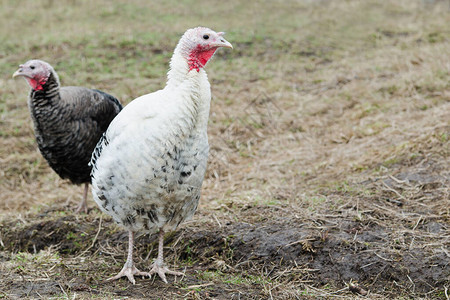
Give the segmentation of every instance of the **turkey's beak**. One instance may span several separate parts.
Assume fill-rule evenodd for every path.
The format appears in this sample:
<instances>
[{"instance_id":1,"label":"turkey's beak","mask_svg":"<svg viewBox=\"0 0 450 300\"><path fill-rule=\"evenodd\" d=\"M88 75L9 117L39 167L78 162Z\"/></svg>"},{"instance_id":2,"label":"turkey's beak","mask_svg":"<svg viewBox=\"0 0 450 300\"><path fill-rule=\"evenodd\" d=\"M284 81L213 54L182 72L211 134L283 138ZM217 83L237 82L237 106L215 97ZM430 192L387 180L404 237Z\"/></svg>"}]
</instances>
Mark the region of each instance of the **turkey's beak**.
<instances>
[{"instance_id":1,"label":"turkey's beak","mask_svg":"<svg viewBox=\"0 0 450 300\"><path fill-rule=\"evenodd\" d=\"M14 73L12 76L14 78L20 76L25 76L27 75L23 73L23 69L22 67L18 67L20 68L15 72Z\"/></svg>"},{"instance_id":2,"label":"turkey's beak","mask_svg":"<svg viewBox=\"0 0 450 300\"><path fill-rule=\"evenodd\" d=\"M220 39L216 42L213 44L213 46L218 47L222 47L229 48L233 49L233 46L227 41L222 37L220 37Z\"/></svg>"}]
</instances>

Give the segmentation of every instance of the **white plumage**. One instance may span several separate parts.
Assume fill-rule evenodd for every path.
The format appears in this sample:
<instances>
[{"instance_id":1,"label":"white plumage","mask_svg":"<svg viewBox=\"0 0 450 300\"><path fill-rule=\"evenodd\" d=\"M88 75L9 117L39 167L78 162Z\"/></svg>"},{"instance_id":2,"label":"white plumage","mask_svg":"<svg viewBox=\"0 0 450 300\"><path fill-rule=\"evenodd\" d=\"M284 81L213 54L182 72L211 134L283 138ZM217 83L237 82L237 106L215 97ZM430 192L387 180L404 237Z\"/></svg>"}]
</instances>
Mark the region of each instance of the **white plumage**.
<instances>
[{"instance_id":1,"label":"white plumage","mask_svg":"<svg viewBox=\"0 0 450 300\"><path fill-rule=\"evenodd\" d=\"M163 239L165 231L174 230L179 224L192 216L197 208L209 151L207 132L211 95L206 72L203 68L219 47L231 47L230 43L225 40L222 32L217 33L207 28L199 27L186 31L177 46L172 57L166 87L162 90L139 97L126 106L113 121L95 149L92 159L92 187L94 199L103 211L112 216L115 221L129 231L129 249L127 262L121 272L110 279L116 279L126 275L134 283L133 275L149 275L156 272L166 282L165 274L181 275L181 273L168 270L163 264ZM154 232L159 230L159 251L158 256L150 272L141 272L134 267L132 259L134 232Z\"/></svg>"}]
</instances>

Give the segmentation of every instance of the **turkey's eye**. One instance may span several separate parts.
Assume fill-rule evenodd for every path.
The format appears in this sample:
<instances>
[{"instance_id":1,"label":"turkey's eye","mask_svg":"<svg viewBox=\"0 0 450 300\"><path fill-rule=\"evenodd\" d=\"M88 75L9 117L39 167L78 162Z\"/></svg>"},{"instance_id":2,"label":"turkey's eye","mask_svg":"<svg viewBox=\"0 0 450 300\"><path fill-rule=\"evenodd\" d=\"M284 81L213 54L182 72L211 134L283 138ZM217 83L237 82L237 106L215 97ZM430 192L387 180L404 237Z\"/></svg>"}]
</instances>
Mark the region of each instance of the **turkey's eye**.
<instances>
[{"instance_id":1,"label":"turkey's eye","mask_svg":"<svg viewBox=\"0 0 450 300\"><path fill-rule=\"evenodd\" d=\"M210 35L207 34L203 35L203 39L207 40L208 38L209 40L209 36Z\"/></svg>"},{"instance_id":2,"label":"turkey's eye","mask_svg":"<svg viewBox=\"0 0 450 300\"><path fill-rule=\"evenodd\" d=\"M35 66L30 66L30 69L33 69L31 70L35 69Z\"/></svg>"}]
</instances>

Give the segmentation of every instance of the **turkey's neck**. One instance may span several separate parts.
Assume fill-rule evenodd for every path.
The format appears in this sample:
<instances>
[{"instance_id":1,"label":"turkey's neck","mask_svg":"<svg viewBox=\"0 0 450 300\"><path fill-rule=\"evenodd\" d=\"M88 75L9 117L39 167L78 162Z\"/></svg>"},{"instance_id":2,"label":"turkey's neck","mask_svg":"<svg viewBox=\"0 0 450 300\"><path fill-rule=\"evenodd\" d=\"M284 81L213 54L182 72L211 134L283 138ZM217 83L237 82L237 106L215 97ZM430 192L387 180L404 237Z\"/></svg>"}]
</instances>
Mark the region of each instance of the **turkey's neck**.
<instances>
[{"instance_id":1,"label":"turkey's neck","mask_svg":"<svg viewBox=\"0 0 450 300\"><path fill-rule=\"evenodd\" d=\"M178 45L175 50L170 62L170 69L167 75L167 81L166 86L172 89L176 88L186 80L187 80L196 76L188 76L189 72L189 68L188 61L183 57L186 55L181 45ZM200 77L201 76L200 71L196 71ZM203 73L205 73L203 69Z\"/></svg>"},{"instance_id":2,"label":"turkey's neck","mask_svg":"<svg viewBox=\"0 0 450 300\"><path fill-rule=\"evenodd\" d=\"M41 90L36 90L32 89L30 93L30 103L36 106L43 107L49 105L56 105L60 97L59 93L60 87L58 78L52 73L51 73L46 83L43 85Z\"/></svg>"},{"instance_id":3,"label":"turkey's neck","mask_svg":"<svg viewBox=\"0 0 450 300\"><path fill-rule=\"evenodd\" d=\"M47 82L42 86L44 88L41 90L31 90L28 102L28 104L34 124L36 134L42 134L45 130L46 127L51 127L53 123L57 121L60 114L59 104L60 104L59 82L57 78L51 74Z\"/></svg>"},{"instance_id":4,"label":"turkey's neck","mask_svg":"<svg viewBox=\"0 0 450 300\"><path fill-rule=\"evenodd\" d=\"M170 70L168 73L168 80L166 85L166 89L171 90L175 90L180 89L184 92L191 95L187 98L192 103L185 103L191 108L193 108L196 114L195 119L195 126L197 130L206 130L206 128L209 116L210 104L211 97L210 86L205 70L201 67L198 72L196 69L189 70L188 61L176 50L170 64Z\"/></svg>"}]
</instances>

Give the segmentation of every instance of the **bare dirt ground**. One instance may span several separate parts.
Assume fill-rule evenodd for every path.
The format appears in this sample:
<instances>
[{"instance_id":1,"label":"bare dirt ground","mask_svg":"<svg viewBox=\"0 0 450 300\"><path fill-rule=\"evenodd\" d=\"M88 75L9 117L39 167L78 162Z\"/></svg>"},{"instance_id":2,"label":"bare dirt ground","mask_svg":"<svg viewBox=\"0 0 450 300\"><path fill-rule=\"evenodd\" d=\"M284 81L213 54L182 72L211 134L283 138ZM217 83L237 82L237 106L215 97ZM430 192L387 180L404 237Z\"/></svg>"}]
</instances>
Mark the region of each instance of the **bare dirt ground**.
<instances>
[{"instance_id":1,"label":"bare dirt ground","mask_svg":"<svg viewBox=\"0 0 450 300\"><path fill-rule=\"evenodd\" d=\"M26 7L9 0L1 3L0 88L0 212L0 299L301 299L332 298L374 299L449 299L450 293L450 84L450 4L446 1L283 1L242 3L236 0L213 5L209 2L150 4L146 1L124 3L37 0ZM59 73L63 84L100 88L118 97L125 104L139 95L162 88L169 58L179 36L186 29L200 24L225 31L235 50L219 52L207 67L213 95L209 128L211 154L200 207L193 220L182 225L177 231L166 235L166 261L172 267L186 273L184 277L170 278L167 285L157 278L138 278L134 286L126 280L104 281L120 270L126 258L127 234L98 210L91 200L89 215L73 213L83 189L61 180L51 171L37 149L26 104L27 86L10 78L18 65L33 57L50 61ZM137 267L145 271L156 256L156 235L138 237L135 250Z\"/></svg>"}]
</instances>

